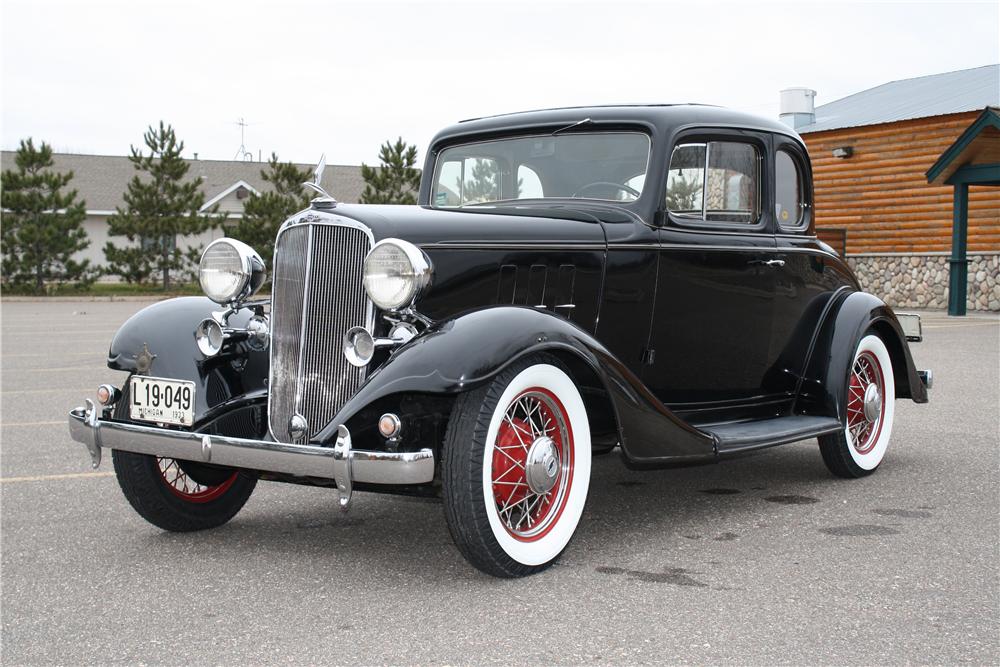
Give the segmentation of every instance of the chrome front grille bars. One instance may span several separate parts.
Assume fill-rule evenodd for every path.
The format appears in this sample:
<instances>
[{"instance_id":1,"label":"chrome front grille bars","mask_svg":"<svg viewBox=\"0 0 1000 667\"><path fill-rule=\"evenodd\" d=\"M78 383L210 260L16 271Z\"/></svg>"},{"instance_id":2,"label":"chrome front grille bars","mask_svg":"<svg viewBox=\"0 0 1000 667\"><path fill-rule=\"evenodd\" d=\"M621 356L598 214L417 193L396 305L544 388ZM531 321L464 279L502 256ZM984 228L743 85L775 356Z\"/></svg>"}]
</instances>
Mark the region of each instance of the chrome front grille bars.
<instances>
[{"instance_id":1,"label":"chrome front grille bars","mask_svg":"<svg viewBox=\"0 0 1000 667\"><path fill-rule=\"evenodd\" d=\"M280 442L303 442L318 433L359 388L366 376L366 369L354 367L347 362L342 351L344 333L354 326L373 327L374 309L362 288L362 262L374 243L370 230L356 222L337 216L311 213L281 230L276 241L271 315L272 333L268 416L271 435Z\"/></svg>"}]
</instances>

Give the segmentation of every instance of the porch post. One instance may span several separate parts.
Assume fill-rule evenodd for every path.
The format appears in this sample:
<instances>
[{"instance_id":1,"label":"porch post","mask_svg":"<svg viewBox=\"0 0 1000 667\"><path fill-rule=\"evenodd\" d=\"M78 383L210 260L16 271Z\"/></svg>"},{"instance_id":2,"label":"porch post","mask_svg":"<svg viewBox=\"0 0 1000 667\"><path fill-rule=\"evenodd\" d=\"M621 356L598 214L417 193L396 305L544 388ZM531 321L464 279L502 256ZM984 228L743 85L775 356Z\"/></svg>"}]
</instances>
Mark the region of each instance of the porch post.
<instances>
[{"instance_id":1,"label":"porch post","mask_svg":"<svg viewBox=\"0 0 1000 667\"><path fill-rule=\"evenodd\" d=\"M967 256L968 194L968 183L960 182L954 185L952 251L949 270L949 297L948 314L952 316L966 316L967 284L968 263Z\"/></svg>"}]
</instances>

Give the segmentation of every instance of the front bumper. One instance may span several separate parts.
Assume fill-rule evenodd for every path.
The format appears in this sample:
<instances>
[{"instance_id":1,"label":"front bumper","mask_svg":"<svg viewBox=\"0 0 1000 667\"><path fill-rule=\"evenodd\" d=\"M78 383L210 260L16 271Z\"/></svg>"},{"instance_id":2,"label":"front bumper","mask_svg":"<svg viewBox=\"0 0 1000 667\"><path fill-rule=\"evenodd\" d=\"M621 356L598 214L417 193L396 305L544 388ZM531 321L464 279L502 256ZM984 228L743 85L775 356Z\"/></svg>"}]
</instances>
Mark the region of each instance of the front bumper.
<instances>
[{"instance_id":1,"label":"front bumper","mask_svg":"<svg viewBox=\"0 0 1000 667\"><path fill-rule=\"evenodd\" d=\"M70 437L88 447L95 469L100 465L103 448L120 450L190 461L254 470L333 479L340 492L340 504L345 509L350 501L354 482L402 485L421 484L434 481L434 454L429 448L414 452L393 453L352 449L350 433L344 425L340 426L334 447L290 444L187 432L101 419L92 401L86 400L87 406L71 410L68 418Z\"/></svg>"}]
</instances>

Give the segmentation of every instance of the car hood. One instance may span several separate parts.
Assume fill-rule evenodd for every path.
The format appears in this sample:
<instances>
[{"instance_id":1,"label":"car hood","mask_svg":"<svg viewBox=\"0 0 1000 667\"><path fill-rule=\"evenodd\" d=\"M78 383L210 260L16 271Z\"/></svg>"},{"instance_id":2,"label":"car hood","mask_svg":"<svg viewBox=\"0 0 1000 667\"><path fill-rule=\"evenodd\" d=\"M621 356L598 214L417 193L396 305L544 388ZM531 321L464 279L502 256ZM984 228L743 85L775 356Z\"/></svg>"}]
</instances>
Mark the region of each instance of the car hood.
<instances>
[{"instance_id":1,"label":"car hood","mask_svg":"<svg viewBox=\"0 0 1000 667\"><path fill-rule=\"evenodd\" d=\"M530 243L593 243L596 239L603 240L602 223L622 223L635 219L631 212L615 207L559 204L509 205L458 210L446 210L420 206L339 204L329 213L346 217L362 223L371 229L376 241L386 238L401 238L417 245L436 244L459 244L501 242L507 244Z\"/></svg>"}]
</instances>

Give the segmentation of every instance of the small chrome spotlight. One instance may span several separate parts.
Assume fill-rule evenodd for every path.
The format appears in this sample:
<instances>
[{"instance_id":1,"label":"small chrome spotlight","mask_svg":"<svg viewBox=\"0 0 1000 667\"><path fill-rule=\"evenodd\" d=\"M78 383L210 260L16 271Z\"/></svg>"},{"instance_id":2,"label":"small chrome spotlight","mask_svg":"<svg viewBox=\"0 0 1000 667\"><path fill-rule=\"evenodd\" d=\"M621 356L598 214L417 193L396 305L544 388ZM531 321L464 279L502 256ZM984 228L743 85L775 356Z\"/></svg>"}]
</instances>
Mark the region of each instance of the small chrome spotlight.
<instances>
[{"instance_id":1,"label":"small chrome spotlight","mask_svg":"<svg viewBox=\"0 0 1000 667\"><path fill-rule=\"evenodd\" d=\"M378 423L378 428L381 435L386 438L393 438L399 435L401 428L401 421L397 415L390 413L386 413L381 416Z\"/></svg>"},{"instance_id":2,"label":"small chrome spotlight","mask_svg":"<svg viewBox=\"0 0 1000 667\"><path fill-rule=\"evenodd\" d=\"M214 319L208 318L199 323L195 331L195 336L198 348L204 356L209 357L217 355L221 350L224 344L225 336L221 325Z\"/></svg>"},{"instance_id":3,"label":"small chrome spotlight","mask_svg":"<svg viewBox=\"0 0 1000 667\"><path fill-rule=\"evenodd\" d=\"M358 326L351 329L344 335L343 351L348 362L357 367L363 367L370 363L375 351L375 343L374 339L369 331L363 327Z\"/></svg>"},{"instance_id":4,"label":"small chrome spotlight","mask_svg":"<svg viewBox=\"0 0 1000 667\"><path fill-rule=\"evenodd\" d=\"M108 384L103 384L98 387L96 394L97 399L100 404L106 406L114 405L121 398L121 392L115 386Z\"/></svg>"}]
</instances>

